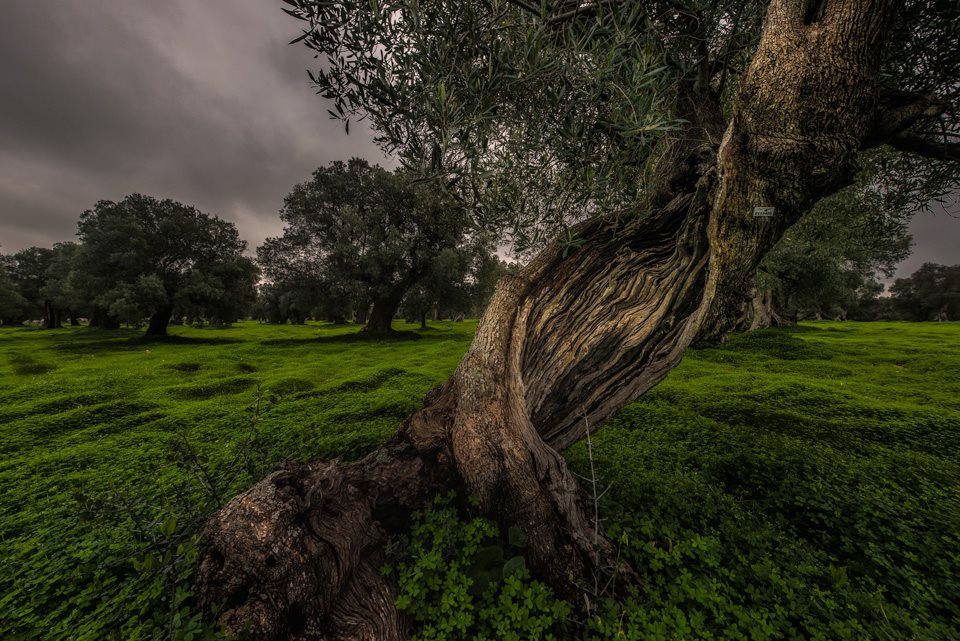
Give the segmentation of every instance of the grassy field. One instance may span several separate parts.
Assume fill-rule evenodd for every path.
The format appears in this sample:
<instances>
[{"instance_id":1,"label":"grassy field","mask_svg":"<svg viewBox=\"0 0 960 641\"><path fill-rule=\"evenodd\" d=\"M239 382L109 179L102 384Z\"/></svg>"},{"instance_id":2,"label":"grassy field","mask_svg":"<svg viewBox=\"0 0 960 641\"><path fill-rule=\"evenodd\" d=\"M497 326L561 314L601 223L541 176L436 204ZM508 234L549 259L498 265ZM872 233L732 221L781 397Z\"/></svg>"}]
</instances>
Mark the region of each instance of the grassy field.
<instances>
[{"instance_id":1,"label":"grassy field","mask_svg":"<svg viewBox=\"0 0 960 641\"><path fill-rule=\"evenodd\" d=\"M738 336L720 348L691 351L666 381L616 416L593 441L598 477L610 489L601 506L608 528L622 543L622 552L643 572L648 586L643 599L607 604L588 626L570 634L616 639L960 639L960 333L959 324L817 323L789 330L770 330ZM0 329L0 639L196 638L195 618L186 593L196 549L191 535L207 512L281 460L358 456L374 447L417 407L426 391L449 375L468 345L475 324L450 322L422 331L404 325L403 339L361 340L352 328L318 324L276 327L247 322L226 330L174 328L171 341L143 343L137 331ZM589 466L582 443L567 454L582 474Z\"/></svg>"}]
</instances>

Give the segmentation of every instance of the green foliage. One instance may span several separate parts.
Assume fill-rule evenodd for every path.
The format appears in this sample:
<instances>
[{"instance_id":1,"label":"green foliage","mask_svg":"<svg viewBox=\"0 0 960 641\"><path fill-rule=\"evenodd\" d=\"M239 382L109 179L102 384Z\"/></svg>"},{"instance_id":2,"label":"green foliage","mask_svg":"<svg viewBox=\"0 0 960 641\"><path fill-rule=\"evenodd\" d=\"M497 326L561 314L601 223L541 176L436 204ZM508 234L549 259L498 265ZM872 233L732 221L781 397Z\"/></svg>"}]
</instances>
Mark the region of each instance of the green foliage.
<instances>
[{"instance_id":1,"label":"green foliage","mask_svg":"<svg viewBox=\"0 0 960 641\"><path fill-rule=\"evenodd\" d=\"M613 485L602 509L612 535L626 537L621 552L641 573L646 586L641 599L606 605L590 624L599 639L826 639L956 639L960 597L960 470L956 437L960 426L960 405L956 397L960 349L944 346L960 327L927 325L822 323L790 330L767 330L735 337L723 348L692 351L666 381L617 415L592 441L600 477ZM568 453L575 470L588 470L583 445Z\"/></svg>"},{"instance_id":2,"label":"green foliage","mask_svg":"<svg viewBox=\"0 0 960 641\"><path fill-rule=\"evenodd\" d=\"M555 597L547 586L531 579L521 552L526 538L518 531L511 534L506 542L500 541L496 525L478 517L463 522L452 505L453 495L436 498L434 508L414 514L410 548L396 566L400 590L396 605L419 625L412 641L518 641L522 639L539 639L546 641L561 638L571 607Z\"/></svg>"},{"instance_id":3,"label":"green foliage","mask_svg":"<svg viewBox=\"0 0 960 641\"><path fill-rule=\"evenodd\" d=\"M77 230L81 243L74 266L77 285L85 290L92 306L117 319L135 323L154 314L165 326L173 313L204 317L218 323L233 322L253 299L257 271L251 260L242 255L246 245L239 237L235 225L169 199L160 200L138 194L131 194L119 202L101 201L81 215Z\"/></svg>"},{"instance_id":4,"label":"green foliage","mask_svg":"<svg viewBox=\"0 0 960 641\"><path fill-rule=\"evenodd\" d=\"M290 0L287 12L304 20L302 41L319 54L324 68L310 72L320 94L334 102L330 115L337 119L365 118L371 122L384 149L399 156L406 165L431 176L472 203L479 228L493 231L508 227L518 248L526 249L552 239L574 217L582 217L599 209L620 211L635 205L641 192L647 157L663 131L673 128L671 78L666 69L663 34L644 28L649 16L640 4L599 3L581 20L551 24L549 4L484 0L451 3L444 0L392 3L351 0L319 3L308 0Z\"/></svg>"},{"instance_id":5,"label":"green foliage","mask_svg":"<svg viewBox=\"0 0 960 641\"><path fill-rule=\"evenodd\" d=\"M606 492L599 516L646 583L645 592L619 602L601 602L586 621L568 621L564 638L629 639L802 639L953 640L960 615L960 401L960 326L953 323L819 323L737 335L722 347L691 351L666 380L620 413L593 437L595 471ZM420 334L412 325L395 339L356 336L354 328L315 323L282 327L245 322L224 330L175 327L172 341L146 344L130 330L0 328L0 637L22 640L186 638L197 615L189 590L197 529L212 509L246 487L276 460L363 456L389 436L434 385L448 377L467 348L475 324L448 322ZM440 504L422 517L400 560L421 578L403 581L426 634L497 639L538 637L525 624L555 619L556 602L522 567L523 532L499 533ZM589 476L586 448L579 444L566 454L575 472Z\"/></svg>"},{"instance_id":6,"label":"green foliage","mask_svg":"<svg viewBox=\"0 0 960 641\"><path fill-rule=\"evenodd\" d=\"M858 184L822 201L786 233L760 265L757 276L758 293L771 303L772 310L781 317L791 319L813 318L819 315L846 319L848 312L858 313L862 299L872 300L882 289L876 290L874 279L879 274L890 277L897 263L909 256L912 240L907 228L915 207L878 187L880 167L874 164L859 177Z\"/></svg>"},{"instance_id":7,"label":"green foliage","mask_svg":"<svg viewBox=\"0 0 960 641\"><path fill-rule=\"evenodd\" d=\"M960 265L948 266L931 263L925 263L908 278L897 279L891 289L893 306L909 320L919 321L956 319L960 314Z\"/></svg>"},{"instance_id":8,"label":"green foliage","mask_svg":"<svg viewBox=\"0 0 960 641\"><path fill-rule=\"evenodd\" d=\"M257 250L258 260L272 284L263 290L264 315L272 320L307 316L315 307L321 316L342 318L352 310L366 310L371 303L392 318L405 294L415 285L424 290L432 290L435 296L450 295L464 283L474 254L490 253L481 236L468 237L468 216L462 205L428 185L412 183L412 176L402 171L390 172L356 157L347 162L337 161L316 170L311 180L296 185L286 197L280 215L285 225L282 236L267 239Z\"/></svg>"}]
</instances>

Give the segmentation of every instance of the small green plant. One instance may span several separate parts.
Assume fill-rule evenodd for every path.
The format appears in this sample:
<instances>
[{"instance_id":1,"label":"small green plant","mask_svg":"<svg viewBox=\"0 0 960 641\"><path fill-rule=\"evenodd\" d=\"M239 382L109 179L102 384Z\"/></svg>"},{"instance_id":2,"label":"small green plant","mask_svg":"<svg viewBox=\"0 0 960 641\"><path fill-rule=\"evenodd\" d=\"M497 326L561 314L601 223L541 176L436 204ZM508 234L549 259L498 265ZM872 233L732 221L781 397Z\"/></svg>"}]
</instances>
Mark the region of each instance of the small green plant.
<instances>
[{"instance_id":1,"label":"small green plant","mask_svg":"<svg viewBox=\"0 0 960 641\"><path fill-rule=\"evenodd\" d=\"M515 641L534 639L546 641L562 638L570 608L565 602L556 598L547 586L532 579L521 553L527 539L519 529L511 528L505 541L500 538L495 524L481 518L461 519L453 505L451 494L436 499L433 507L415 514L410 543L396 567L400 590L396 605L419 625L413 641ZM387 565L383 570L389 574L395 569Z\"/></svg>"}]
</instances>

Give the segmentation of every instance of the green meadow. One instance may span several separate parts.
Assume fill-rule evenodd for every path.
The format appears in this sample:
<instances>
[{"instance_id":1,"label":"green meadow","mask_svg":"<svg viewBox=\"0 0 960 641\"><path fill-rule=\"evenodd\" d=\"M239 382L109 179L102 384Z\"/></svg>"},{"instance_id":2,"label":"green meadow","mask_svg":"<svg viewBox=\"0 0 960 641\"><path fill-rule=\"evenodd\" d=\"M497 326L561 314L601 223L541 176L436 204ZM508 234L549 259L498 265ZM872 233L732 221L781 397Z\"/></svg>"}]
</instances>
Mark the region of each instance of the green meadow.
<instances>
[{"instance_id":1,"label":"green meadow","mask_svg":"<svg viewBox=\"0 0 960 641\"><path fill-rule=\"evenodd\" d=\"M621 601L591 604L593 615L570 626L569 638L658 640L705 639L960 639L960 323L823 323L737 335L718 348L692 350L664 382L616 415L593 439L592 457L603 496L598 507L607 529L645 580L645 590ZM375 448L417 407L428 390L448 377L469 345L475 323L437 322L426 330L400 323L398 338L372 339L356 335L356 328L321 324L274 326L246 322L227 329L174 327L169 341L145 342L135 330L0 328L0 639L200 639L205 634L189 594L199 527L214 508L284 461L339 457L352 460ZM576 472L587 477L591 464L583 442L566 453Z\"/></svg>"}]
</instances>

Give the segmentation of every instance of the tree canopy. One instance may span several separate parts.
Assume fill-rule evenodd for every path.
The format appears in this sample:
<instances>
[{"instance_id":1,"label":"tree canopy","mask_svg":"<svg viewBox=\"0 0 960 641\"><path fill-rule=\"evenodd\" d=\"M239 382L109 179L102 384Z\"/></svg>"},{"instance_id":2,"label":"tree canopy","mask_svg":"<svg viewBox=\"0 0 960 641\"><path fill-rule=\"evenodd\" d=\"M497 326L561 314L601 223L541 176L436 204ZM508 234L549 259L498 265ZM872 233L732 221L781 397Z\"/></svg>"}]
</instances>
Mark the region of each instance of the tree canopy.
<instances>
[{"instance_id":1,"label":"tree canopy","mask_svg":"<svg viewBox=\"0 0 960 641\"><path fill-rule=\"evenodd\" d=\"M830 316L844 318L859 305L862 298L874 296L877 277L891 277L897 264L910 254L911 239L907 224L914 213L875 185L860 183L823 201L789 230L765 258L758 269L756 294L753 307L752 327L769 325L772 317L782 322L794 322L798 319Z\"/></svg>"},{"instance_id":2,"label":"tree canopy","mask_svg":"<svg viewBox=\"0 0 960 641\"><path fill-rule=\"evenodd\" d=\"M923 321L934 320L938 321L957 320L960 315L960 265L947 266L931 263L925 263L909 277L896 280L890 290L894 307L909 320Z\"/></svg>"},{"instance_id":3,"label":"tree canopy","mask_svg":"<svg viewBox=\"0 0 960 641\"><path fill-rule=\"evenodd\" d=\"M324 64L310 75L320 94L334 102L330 116L344 120L367 119L383 147L419 171L433 176L459 197L471 202L480 227L507 232L519 248L538 247L554 240L578 244L570 225L591 215L633 216L650 211L664 185L655 177L675 170L670 161L681 158L683 145L671 134L699 121L730 118L740 80L759 43L767 1L603 2L496 0L394 2L289 0L287 12L306 22L299 40L315 51ZM960 76L958 8L951 0L910 0L898 4L878 67L878 112L867 145L888 145L900 152L869 168L873 177L915 208L945 193L957 180L956 163L945 162L960 157ZM807 25L823 16L827 2L805 2Z\"/></svg>"},{"instance_id":4,"label":"tree canopy","mask_svg":"<svg viewBox=\"0 0 960 641\"><path fill-rule=\"evenodd\" d=\"M93 304L111 317L136 322L149 315L148 335L164 335L175 310L183 314L202 313L221 321L235 320L237 312L253 298L257 271L251 260L243 255L246 244L239 238L235 225L170 199L160 199L133 193L119 202L101 201L81 215L77 230L81 242L76 269L82 276L87 291L93 292Z\"/></svg>"},{"instance_id":5,"label":"tree canopy","mask_svg":"<svg viewBox=\"0 0 960 641\"><path fill-rule=\"evenodd\" d=\"M336 307L358 309L373 305L367 325L370 331L380 332L389 331L391 321L409 289L426 278L458 280L458 256L483 243L469 236L469 217L462 205L427 185L415 185L405 171L390 172L359 158L345 162L334 162L315 171L311 180L297 185L285 199L280 215L286 226L282 236L268 239L258 250L258 259L268 278L288 291L301 293L300 298ZM446 274L440 262L453 259Z\"/></svg>"}]
</instances>

